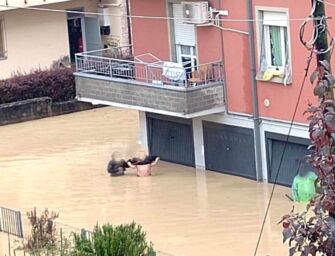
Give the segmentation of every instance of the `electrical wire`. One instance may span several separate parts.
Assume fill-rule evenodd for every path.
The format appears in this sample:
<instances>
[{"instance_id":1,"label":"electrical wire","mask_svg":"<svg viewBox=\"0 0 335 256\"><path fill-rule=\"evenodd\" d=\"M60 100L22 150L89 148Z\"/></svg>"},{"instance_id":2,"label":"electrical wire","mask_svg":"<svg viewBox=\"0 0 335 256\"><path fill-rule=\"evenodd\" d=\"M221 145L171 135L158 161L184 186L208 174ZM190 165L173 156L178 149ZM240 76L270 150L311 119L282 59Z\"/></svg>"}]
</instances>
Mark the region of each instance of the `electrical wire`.
<instances>
[{"instance_id":1,"label":"electrical wire","mask_svg":"<svg viewBox=\"0 0 335 256\"><path fill-rule=\"evenodd\" d=\"M321 0L317 0L317 1L331 6L335 7L335 4L327 1Z\"/></svg>"},{"instance_id":2,"label":"electrical wire","mask_svg":"<svg viewBox=\"0 0 335 256\"><path fill-rule=\"evenodd\" d=\"M54 12L59 13L64 13L84 15L105 16L117 17L132 18L137 19L160 20L185 20L185 18L181 17L156 16L152 16L132 15L110 14L106 14L95 12L78 11L72 10L57 9L53 9L41 7L27 7L29 6L22 7L24 6L6 5L0 4L0 7L7 8L11 10L10 8L25 10L44 11ZM264 20L262 19L237 19L224 18L220 19L215 19L216 21L229 22L261 22ZM307 19L305 18L289 18L287 19L280 19L266 20L269 21L304 21ZM321 18L310 18L313 20L318 20ZM209 19L213 21L215 20L213 19Z\"/></svg>"},{"instance_id":3,"label":"electrical wire","mask_svg":"<svg viewBox=\"0 0 335 256\"><path fill-rule=\"evenodd\" d=\"M300 101L303 89L305 85L306 80L310 66L312 58L314 51L310 51L310 55L308 58L304 76L300 89L297 101L295 107L294 111L290 124L288 134L287 134L283 150L281 156L279 164L275 178L272 188L269 201L266 210L261 228L256 247L254 252L254 256L258 255L257 254L260 243L264 229L266 221L270 208L277 183L280 171L283 161L290 135L293 125L294 121Z\"/></svg>"},{"instance_id":4,"label":"electrical wire","mask_svg":"<svg viewBox=\"0 0 335 256\"><path fill-rule=\"evenodd\" d=\"M332 37L331 36L329 31L327 28L326 21L328 18L324 16L322 17L313 17L314 13L313 15L316 6L316 2L319 1L320 3L320 0L316 0L318 1L314 1L311 13L309 17L305 19L300 28L299 37L300 35L300 41L304 46L304 47L318 55L324 54L330 52L334 49L335 42L335 38ZM314 48L314 45L320 34L324 33L325 32L332 38L330 44L329 44L327 49L322 50L318 50ZM318 18L319 23L317 24L314 23L314 29L310 40L306 41L304 41L304 34L306 25L314 18Z\"/></svg>"}]
</instances>

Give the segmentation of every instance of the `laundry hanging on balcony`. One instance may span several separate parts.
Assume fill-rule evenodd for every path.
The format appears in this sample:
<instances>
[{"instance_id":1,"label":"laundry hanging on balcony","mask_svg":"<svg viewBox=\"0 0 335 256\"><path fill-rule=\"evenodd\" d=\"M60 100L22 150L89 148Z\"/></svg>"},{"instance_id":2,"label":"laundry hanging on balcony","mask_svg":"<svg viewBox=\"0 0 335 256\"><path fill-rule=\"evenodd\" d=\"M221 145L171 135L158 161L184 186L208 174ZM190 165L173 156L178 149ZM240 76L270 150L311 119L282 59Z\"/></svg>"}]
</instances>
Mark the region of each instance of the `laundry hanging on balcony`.
<instances>
[{"instance_id":1,"label":"laundry hanging on balcony","mask_svg":"<svg viewBox=\"0 0 335 256\"><path fill-rule=\"evenodd\" d=\"M168 62L164 62L163 65L163 76L171 80L176 81L182 81L186 80L186 73L182 63Z\"/></svg>"}]
</instances>

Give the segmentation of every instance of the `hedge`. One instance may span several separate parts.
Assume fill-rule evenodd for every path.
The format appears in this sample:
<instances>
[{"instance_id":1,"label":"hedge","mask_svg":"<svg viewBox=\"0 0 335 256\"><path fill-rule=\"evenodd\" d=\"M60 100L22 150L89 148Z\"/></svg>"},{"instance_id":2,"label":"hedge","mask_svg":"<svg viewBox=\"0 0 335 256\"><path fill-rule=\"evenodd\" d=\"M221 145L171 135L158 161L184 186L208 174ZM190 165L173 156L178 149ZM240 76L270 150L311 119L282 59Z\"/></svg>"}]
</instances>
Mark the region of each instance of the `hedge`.
<instances>
[{"instance_id":1,"label":"hedge","mask_svg":"<svg viewBox=\"0 0 335 256\"><path fill-rule=\"evenodd\" d=\"M59 68L61 69L43 70L35 70L28 74L22 75L17 75L11 78L4 80L0 81L0 104L7 103L35 98L44 97L50 97L55 102L59 102L66 101L74 99L75 95L75 83L72 69L68 68Z\"/></svg>"}]
</instances>

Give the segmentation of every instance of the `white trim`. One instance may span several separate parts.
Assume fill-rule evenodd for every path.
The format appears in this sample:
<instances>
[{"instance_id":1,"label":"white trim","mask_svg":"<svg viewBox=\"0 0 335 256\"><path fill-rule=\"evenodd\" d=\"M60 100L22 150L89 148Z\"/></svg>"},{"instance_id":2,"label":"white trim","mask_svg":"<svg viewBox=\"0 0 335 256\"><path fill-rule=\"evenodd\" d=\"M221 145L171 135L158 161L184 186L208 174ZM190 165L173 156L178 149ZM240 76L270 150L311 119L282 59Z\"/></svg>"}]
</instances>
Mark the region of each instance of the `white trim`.
<instances>
[{"instance_id":1,"label":"white trim","mask_svg":"<svg viewBox=\"0 0 335 256\"><path fill-rule=\"evenodd\" d=\"M263 19L263 23L264 25L275 26L287 27L288 25L287 20L287 16L286 12L278 11L274 11L264 10Z\"/></svg>"},{"instance_id":2,"label":"white trim","mask_svg":"<svg viewBox=\"0 0 335 256\"><path fill-rule=\"evenodd\" d=\"M146 107L137 106L126 104L111 102L109 101L99 100L83 97L76 97L77 100L85 102L89 102L93 104L94 105L100 105L98 104L117 107L130 109L147 112L150 112L164 115L171 116L179 117L188 119L191 118L199 117L207 115L211 115L215 113L223 112L225 111L225 107L219 107L190 114L185 114L181 113L155 109Z\"/></svg>"},{"instance_id":3,"label":"white trim","mask_svg":"<svg viewBox=\"0 0 335 256\"><path fill-rule=\"evenodd\" d=\"M200 118L193 118L192 121L193 134L194 148L195 164L197 169L205 169L205 164L204 147L203 130L202 119Z\"/></svg>"},{"instance_id":4,"label":"white trim","mask_svg":"<svg viewBox=\"0 0 335 256\"><path fill-rule=\"evenodd\" d=\"M145 150L146 148L146 152L148 152L148 148L147 127L146 113L142 111L139 111L139 124L140 128L139 133L139 139L138 144L142 146Z\"/></svg>"},{"instance_id":5,"label":"white trim","mask_svg":"<svg viewBox=\"0 0 335 256\"><path fill-rule=\"evenodd\" d=\"M196 52L197 53L196 48L197 47L193 46L178 44L174 45L176 46L177 56L177 60L179 63L183 63L182 58L189 58L191 62L191 70L194 71L196 66L200 65L198 63ZM190 51L190 54L183 54L182 51L182 47L188 47ZM184 67L185 69L185 66Z\"/></svg>"}]
</instances>

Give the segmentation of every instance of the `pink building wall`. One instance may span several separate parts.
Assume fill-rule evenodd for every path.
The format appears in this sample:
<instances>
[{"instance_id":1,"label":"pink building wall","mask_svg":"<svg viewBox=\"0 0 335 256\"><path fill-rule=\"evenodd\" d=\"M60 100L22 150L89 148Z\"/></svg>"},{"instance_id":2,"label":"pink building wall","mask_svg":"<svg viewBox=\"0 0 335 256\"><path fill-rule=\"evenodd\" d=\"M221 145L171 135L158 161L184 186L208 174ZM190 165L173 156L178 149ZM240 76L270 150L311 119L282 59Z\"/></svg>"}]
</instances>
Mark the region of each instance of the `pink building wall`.
<instances>
[{"instance_id":1,"label":"pink building wall","mask_svg":"<svg viewBox=\"0 0 335 256\"><path fill-rule=\"evenodd\" d=\"M169 29L167 20L156 20L137 18L132 18L132 34L133 38L134 52L135 56L147 53L151 53L161 59L166 60L170 60ZM153 16L166 17L167 15L166 4L165 0L131 0L131 14L134 16Z\"/></svg>"},{"instance_id":2,"label":"pink building wall","mask_svg":"<svg viewBox=\"0 0 335 256\"><path fill-rule=\"evenodd\" d=\"M228 111L246 114L252 114L252 97L250 75L248 36L243 34L229 31L223 31L214 27L197 27L197 45L199 64L224 59L226 89L228 102ZM257 81L260 116L268 118L289 121L292 117L297 100L306 65L306 61L309 53L299 42L299 31L302 21L290 21L289 25L292 71L292 84L286 86L277 83ZM168 20L146 20L133 18L132 25L133 39L135 54L150 52L163 59L171 59ZM289 18L302 18L308 16L311 8L309 1L301 0L254 0L253 9L256 18L256 8L263 7L270 7L287 8L289 12ZM131 0L132 15L167 16L167 5L165 0ZM246 0L221 0L221 10L229 10L229 15L222 18L233 19L247 19ZM315 103L317 100L312 92L313 88L307 80L303 92L295 120L297 122L306 122L306 118L303 113L309 102ZM243 31L248 31L248 25L246 21L239 22L226 21L221 24L226 28L231 28ZM256 30L257 23L255 22L255 33L256 57L258 63L258 42ZM220 8L220 0L210 0L211 7ZM270 107L264 107L264 99L270 100ZM316 64L314 59L310 70L315 69ZM222 51L221 37L223 41L224 55ZM335 12L335 7L331 12Z\"/></svg>"}]
</instances>

